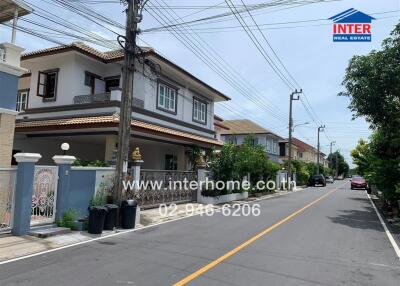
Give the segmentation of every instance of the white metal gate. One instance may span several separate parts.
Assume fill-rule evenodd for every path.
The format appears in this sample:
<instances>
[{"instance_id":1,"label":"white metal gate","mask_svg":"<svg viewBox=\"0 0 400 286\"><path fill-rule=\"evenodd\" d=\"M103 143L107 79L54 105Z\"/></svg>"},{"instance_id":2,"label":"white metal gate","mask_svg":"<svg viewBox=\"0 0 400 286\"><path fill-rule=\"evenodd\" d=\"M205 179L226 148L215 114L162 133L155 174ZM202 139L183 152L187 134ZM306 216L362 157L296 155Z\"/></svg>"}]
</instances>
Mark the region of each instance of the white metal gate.
<instances>
[{"instance_id":1,"label":"white metal gate","mask_svg":"<svg viewBox=\"0 0 400 286\"><path fill-rule=\"evenodd\" d=\"M0 232L8 231L12 228L13 214L13 201L15 189L16 177L16 168L0 168Z\"/></svg>"},{"instance_id":2,"label":"white metal gate","mask_svg":"<svg viewBox=\"0 0 400 286\"><path fill-rule=\"evenodd\" d=\"M32 202L31 221L31 225L46 224L55 222L56 198L57 194L58 176L58 166L35 166L35 170L33 186Z\"/></svg>"}]
</instances>

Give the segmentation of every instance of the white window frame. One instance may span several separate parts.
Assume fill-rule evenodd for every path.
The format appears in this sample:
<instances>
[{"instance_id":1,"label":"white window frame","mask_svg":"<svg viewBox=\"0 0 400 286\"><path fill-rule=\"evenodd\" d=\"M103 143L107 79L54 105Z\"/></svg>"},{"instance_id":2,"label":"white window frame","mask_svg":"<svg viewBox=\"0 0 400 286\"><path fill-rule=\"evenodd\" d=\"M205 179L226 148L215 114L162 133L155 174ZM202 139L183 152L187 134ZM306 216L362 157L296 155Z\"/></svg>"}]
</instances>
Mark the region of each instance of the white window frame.
<instances>
[{"instance_id":1,"label":"white window frame","mask_svg":"<svg viewBox=\"0 0 400 286\"><path fill-rule=\"evenodd\" d=\"M178 89L174 87L163 82L158 81L157 109L158 109L174 114L178 113L177 112L177 103Z\"/></svg>"},{"instance_id":2,"label":"white window frame","mask_svg":"<svg viewBox=\"0 0 400 286\"><path fill-rule=\"evenodd\" d=\"M192 119L193 121L198 123L205 124L207 123L207 103L204 101L194 97L193 100L193 114Z\"/></svg>"},{"instance_id":3,"label":"white window frame","mask_svg":"<svg viewBox=\"0 0 400 286\"><path fill-rule=\"evenodd\" d=\"M266 148L267 152L272 152L272 146L273 142L272 139L267 137L266 140Z\"/></svg>"},{"instance_id":4,"label":"white window frame","mask_svg":"<svg viewBox=\"0 0 400 286\"><path fill-rule=\"evenodd\" d=\"M272 139L272 150L273 154L277 154L277 151L278 147L277 149L278 143L278 141L274 139Z\"/></svg>"},{"instance_id":5,"label":"white window frame","mask_svg":"<svg viewBox=\"0 0 400 286\"><path fill-rule=\"evenodd\" d=\"M29 90L20 90L19 92L18 90L17 96L16 107L16 111L21 112L27 109L29 93Z\"/></svg>"}]
</instances>

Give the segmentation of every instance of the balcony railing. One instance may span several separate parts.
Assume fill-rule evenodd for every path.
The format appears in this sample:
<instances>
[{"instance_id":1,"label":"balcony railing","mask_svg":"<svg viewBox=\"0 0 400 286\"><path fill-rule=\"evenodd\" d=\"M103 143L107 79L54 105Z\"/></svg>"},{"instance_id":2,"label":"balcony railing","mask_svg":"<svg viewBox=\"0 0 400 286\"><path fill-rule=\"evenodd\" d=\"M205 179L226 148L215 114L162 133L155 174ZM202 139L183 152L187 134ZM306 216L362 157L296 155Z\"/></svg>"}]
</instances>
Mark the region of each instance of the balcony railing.
<instances>
[{"instance_id":1,"label":"balcony railing","mask_svg":"<svg viewBox=\"0 0 400 286\"><path fill-rule=\"evenodd\" d=\"M73 100L74 102L74 104L83 104L101 102L105 102L110 101L111 95L111 93L102 93L100 94L95 94L83 95L75 96Z\"/></svg>"},{"instance_id":2,"label":"balcony railing","mask_svg":"<svg viewBox=\"0 0 400 286\"><path fill-rule=\"evenodd\" d=\"M121 101L121 90L119 89L115 89L110 92L106 93L83 95L75 96L73 100L74 105L75 104L86 104L102 102L119 101ZM144 108L144 101L137 98L133 98L132 106L142 108Z\"/></svg>"}]
</instances>

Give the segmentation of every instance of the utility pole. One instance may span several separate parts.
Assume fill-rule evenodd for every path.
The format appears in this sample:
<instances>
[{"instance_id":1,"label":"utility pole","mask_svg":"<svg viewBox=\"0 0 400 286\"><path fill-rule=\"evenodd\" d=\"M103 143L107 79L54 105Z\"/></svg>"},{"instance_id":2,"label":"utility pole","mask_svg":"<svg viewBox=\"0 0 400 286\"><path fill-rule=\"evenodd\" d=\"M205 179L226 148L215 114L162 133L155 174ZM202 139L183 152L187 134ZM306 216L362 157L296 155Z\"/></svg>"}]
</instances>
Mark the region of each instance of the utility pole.
<instances>
[{"instance_id":1,"label":"utility pole","mask_svg":"<svg viewBox=\"0 0 400 286\"><path fill-rule=\"evenodd\" d=\"M129 151L129 147L131 132L132 108L133 87L136 52L136 38L138 31L138 24L141 20L141 15L139 15L139 8L140 0L126 0L128 6L126 11L127 15L126 26L126 33L125 37L121 36L118 37L118 41L124 50L124 64L122 80L122 89L119 124L118 143L118 147L115 182L114 196L116 203L120 203L122 199L123 185L122 181L126 179L128 169ZM125 42L123 47L123 41Z\"/></svg>"},{"instance_id":2,"label":"utility pole","mask_svg":"<svg viewBox=\"0 0 400 286\"><path fill-rule=\"evenodd\" d=\"M322 131L325 127L325 125L322 125L318 127L318 139L317 150L318 148L317 153L317 174L321 173L320 172L319 170L320 166L320 135L321 129Z\"/></svg>"},{"instance_id":3,"label":"utility pole","mask_svg":"<svg viewBox=\"0 0 400 286\"><path fill-rule=\"evenodd\" d=\"M300 96L298 95L296 99L295 95L302 93L302 89L301 88L299 92L296 88L296 90L290 94L289 114L289 139L288 166L288 178L289 190L291 190L292 168L291 170L292 152L292 138L293 126L292 107L292 102L295 100L299 100Z\"/></svg>"},{"instance_id":4,"label":"utility pole","mask_svg":"<svg viewBox=\"0 0 400 286\"><path fill-rule=\"evenodd\" d=\"M336 160L336 171L335 174L336 172L335 176L336 180L338 177L339 165L338 156L338 152L337 150L335 155L337 156L335 156Z\"/></svg>"},{"instance_id":5,"label":"utility pole","mask_svg":"<svg viewBox=\"0 0 400 286\"><path fill-rule=\"evenodd\" d=\"M332 161L333 157L332 150L333 145L337 142L333 141L331 142L330 143L330 158L329 156L330 160L329 165L332 172L332 176L333 174L333 170Z\"/></svg>"}]
</instances>

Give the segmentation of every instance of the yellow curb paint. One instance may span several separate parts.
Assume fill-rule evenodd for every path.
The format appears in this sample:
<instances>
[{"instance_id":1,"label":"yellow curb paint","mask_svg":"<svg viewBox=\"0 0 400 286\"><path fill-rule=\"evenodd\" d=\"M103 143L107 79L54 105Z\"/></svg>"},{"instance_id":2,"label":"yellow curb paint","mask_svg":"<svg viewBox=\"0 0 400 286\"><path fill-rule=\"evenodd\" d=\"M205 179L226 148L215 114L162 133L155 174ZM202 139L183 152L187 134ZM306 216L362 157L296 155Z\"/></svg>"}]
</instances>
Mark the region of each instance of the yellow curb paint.
<instances>
[{"instance_id":1,"label":"yellow curb paint","mask_svg":"<svg viewBox=\"0 0 400 286\"><path fill-rule=\"evenodd\" d=\"M338 190L338 188L335 188L324 195L315 200L298 210L294 212L278 222L262 231L230 251L211 262L173 285L174 286L181 286L185 285L198 277L216 266L222 262L240 251L260 238L273 230L288 221L302 212L320 201L334 192Z\"/></svg>"}]
</instances>

